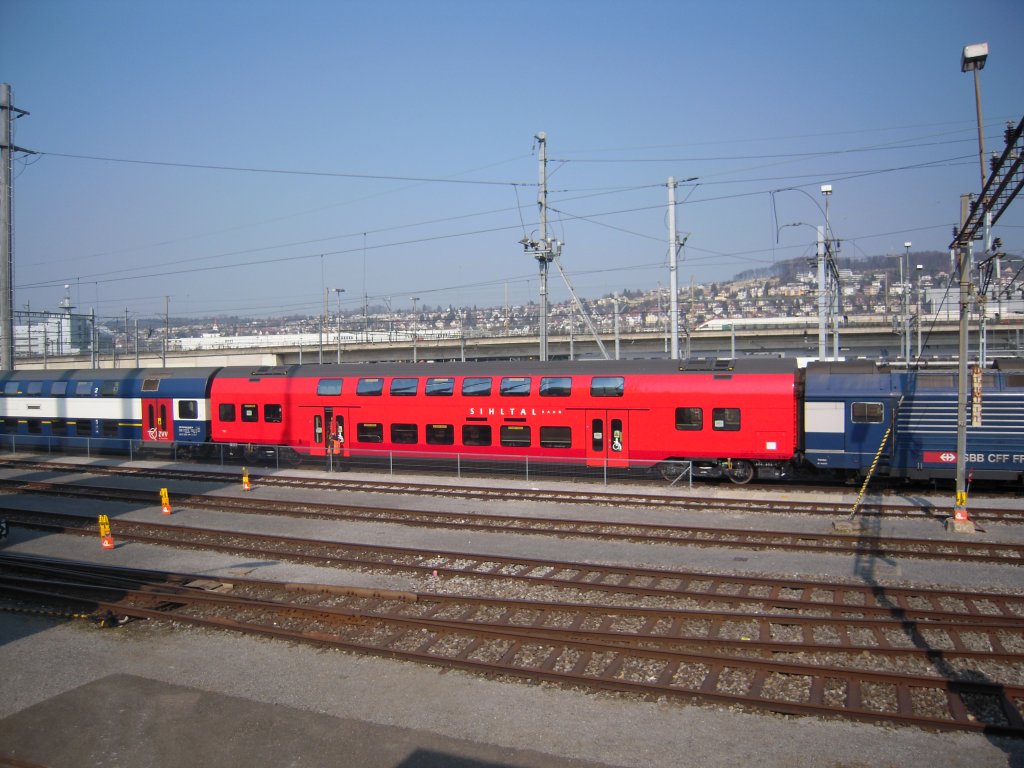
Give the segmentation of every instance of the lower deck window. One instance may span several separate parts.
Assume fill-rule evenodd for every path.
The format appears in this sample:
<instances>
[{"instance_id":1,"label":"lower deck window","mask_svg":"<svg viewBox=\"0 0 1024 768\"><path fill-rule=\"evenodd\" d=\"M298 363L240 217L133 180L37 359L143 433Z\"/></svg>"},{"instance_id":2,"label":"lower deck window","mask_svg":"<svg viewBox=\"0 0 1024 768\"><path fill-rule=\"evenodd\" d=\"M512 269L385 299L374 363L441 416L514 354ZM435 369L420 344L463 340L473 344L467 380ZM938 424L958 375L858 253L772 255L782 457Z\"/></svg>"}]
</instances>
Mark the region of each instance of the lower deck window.
<instances>
[{"instance_id":1,"label":"lower deck window","mask_svg":"<svg viewBox=\"0 0 1024 768\"><path fill-rule=\"evenodd\" d=\"M540 427L540 446L546 448L572 448L571 427L549 426Z\"/></svg>"},{"instance_id":2,"label":"lower deck window","mask_svg":"<svg viewBox=\"0 0 1024 768\"><path fill-rule=\"evenodd\" d=\"M418 442L418 428L416 424L392 424L390 430L391 442L397 444L414 444Z\"/></svg>"},{"instance_id":3,"label":"lower deck window","mask_svg":"<svg viewBox=\"0 0 1024 768\"><path fill-rule=\"evenodd\" d=\"M104 437L117 437L119 433L118 424L117 420L103 420L101 423L101 432Z\"/></svg>"},{"instance_id":4,"label":"lower deck window","mask_svg":"<svg viewBox=\"0 0 1024 768\"><path fill-rule=\"evenodd\" d=\"M243 404L241 407L241 421L246 422L258 422L258 406L255 404Z\"/></svg>"},{"instance_id":5,"label":"lower deck window","mask_svg":"<svg viewBox=\"0 0 1024 768\"><path fill-rule=\"evenodd\" d=\"M853 402L851 409L851 418L853 423L881 423L883 419L884 408L882 403L878 402Z\"/></svg>"},{"instance_id":6,"label":"lower deck window","mask_svg":"<svg viewBox=\"0 0 1024 768\"><path fill-rule=\"evenodd\" d=\"M358 442L369 443L383 443L383 425L379 423L357 423L356 429L357 433L356 438Z\"/></svg>"},{"instance_id":7,"label":"lower deck window","mask_svg":"<svg viewBox=\"0 0 1024 768\"><path fill-rule=\"evenodd\" d=\"M27 430L29 434L42 434L42 421L39 419L29 419L27 422Z\"/></svg>"},{"instance_id":8,"label":"lower deck window","mask_svg":"<svg viewBox=\"0 0 1024 768\"><path fill-rule=\"evenodd\" d=\"M178 400L177 417L180 419L198 419L198 402L195 400Z\"/></svg>"},{"instance_id":9,"label":"lower deck window","mask_svg":"<svg viewBox=\"0 0 1024 768\"><path fill-rule=\"evenodd\" d=\"M263 413L265 422L270 423L281 423L283 419L283 410L281 404L264 404Z\"/></svg>"},{"instance_id":10,"label":"lower deck window","mask_svg":"<svg viewBox=\"0 0 1024 768\"><path fill-rule=\"evenodd\" d=\"M78 420L75 424L75 435L87 437L92 434L92 423L87 420Z\"/></svg>"},{"instance_id":11,"label":"lower deck window","mask_svg":"<svg viewBox=\"0 0 1024 768\"><path fill-rule=\"evenodd\" d=\"M741 416L739 408L717 408L712 410L712 417L713 429L717 431L739 431L741 423Z\"/></svg>"},{"instance_id":12,"label":"lower deck window","mask_svg":"<svg viewBox=\"0 0 1024 768\"><path fill-rule=\"evenodd\" d=\"M490 446L492 443L492 429L490 425L483 424L477 425L470 424L462 426L462 444L468 446Z\"/></svg>"},{"instance_id":13,"label":"lower deck window","mask_svg":"<svg viewBox=\"0 0 1024 768\"><path fill-rule=\"evenodd\" d=\"M501 426L500 433L500 445L507 447L529 447L531 444L531 430L530 426L512 425Z\"/></svg>"},{"instance_id":14,"label":"lower deck window","mask_svg":"<svg viewBox=\"0 0 1024 768\"><path fill-rule=\"evenodd\" d=\"M703 410L699 407L681 407L675 409L675 426L676 430L689 431L700 431L703 427Z\"/></svg>"},{"instance_id":15,"label":"lower deck window","mask_svg":"<svg viewBox=\"0 0 1024 768\"><path fill-rule=\"evenodd\" d=\"M223 422L234 422L236 419L236 408L234 404L230 403L221 403L218 407L218 411L219 419Z\"/></svg>"},{"instance_id":16,"label":"lower deck window","mask_svg":"<svg viewBox=\"0 0 1024 768\"><path fill-rule=\"evenodd\" d=\"M450 424L428 424L425 429L427 444L444 445L450 445L454 444L454 426Z\"/></svg>"}]
</instances>

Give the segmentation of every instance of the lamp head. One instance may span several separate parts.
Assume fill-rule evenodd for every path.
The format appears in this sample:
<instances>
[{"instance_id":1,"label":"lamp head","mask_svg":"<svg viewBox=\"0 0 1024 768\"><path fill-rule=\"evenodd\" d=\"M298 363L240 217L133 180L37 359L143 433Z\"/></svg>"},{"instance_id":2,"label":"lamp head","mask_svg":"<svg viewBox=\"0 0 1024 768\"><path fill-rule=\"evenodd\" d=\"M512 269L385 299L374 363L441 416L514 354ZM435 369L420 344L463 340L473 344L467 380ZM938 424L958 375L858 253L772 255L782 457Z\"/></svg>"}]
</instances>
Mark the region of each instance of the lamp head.
<instances>
[{"instance_id":1,"label":"lamp head","mask_svg":"<svg viewBox=\"0 0 1024 768\"><path fill-rule=\"evenodd\" d=\"M988 51L988 43L979 43L965 46L962 53L961 66L961 72L980 70L984 68L987 59Z\"/></svg>"}]
</instances>

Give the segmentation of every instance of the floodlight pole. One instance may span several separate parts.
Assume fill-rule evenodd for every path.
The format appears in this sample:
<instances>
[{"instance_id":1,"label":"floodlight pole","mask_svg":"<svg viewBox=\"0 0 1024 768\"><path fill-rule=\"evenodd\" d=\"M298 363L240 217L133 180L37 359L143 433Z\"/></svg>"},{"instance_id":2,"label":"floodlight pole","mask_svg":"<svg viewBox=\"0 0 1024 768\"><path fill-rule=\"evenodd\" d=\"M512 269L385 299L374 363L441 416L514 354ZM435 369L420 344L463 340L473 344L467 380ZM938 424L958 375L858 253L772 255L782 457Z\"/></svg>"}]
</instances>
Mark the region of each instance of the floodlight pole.
<instances>
[{"instance_id":1,"label":"floodlight pole","mask_svg":"<svg viewBox=\"0 0 1024 768\"><path fill-rule=\"evenodd\" d=\"M679 360L679 328L678 305L678 283L677 270L678 248L676 226L676 205L675 196L676 182L674 177L668 177L668 211L669 233L670 308L671 326L671 360Z\"/></svg>"}]
</instances>

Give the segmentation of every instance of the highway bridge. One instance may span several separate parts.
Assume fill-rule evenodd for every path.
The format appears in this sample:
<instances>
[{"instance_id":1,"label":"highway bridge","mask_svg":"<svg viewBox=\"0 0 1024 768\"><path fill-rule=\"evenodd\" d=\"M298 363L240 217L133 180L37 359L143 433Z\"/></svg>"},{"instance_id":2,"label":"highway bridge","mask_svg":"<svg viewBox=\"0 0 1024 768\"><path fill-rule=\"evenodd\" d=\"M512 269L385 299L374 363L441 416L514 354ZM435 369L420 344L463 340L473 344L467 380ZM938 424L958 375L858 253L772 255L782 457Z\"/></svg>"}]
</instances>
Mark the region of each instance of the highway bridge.
<instances>
[{"instance_id":1,"label":"highway bridge","mask_svg":"<svg viewBox=\"0 0 1024 768\"><path fill-rule=\"evenodd\" d=\"M358 363L409 361L423 362L459 360L537 360L539 343L535 335L463 336L455 332L430 335L426 332L407 338L342 336L341 345L330 335L321 343L274 343L275 336L262 337L266 343L258 346L234 346L231 339L218 339L219 344L184 349L173 338L167 351L92 356L88 354L43 358L17 358L16 367L23 368L153 367L250 365L254 366L343 362ZM729 358L755 355L816 358L818 350L817 325L749 327L701 329L680 336L680 356L692 358ZM901 335L891 322L854 322L839 328L839 356L848 359L864 358L902 364ZM954 361L958 345L958 323L944 320L922 328L920 356L916 328L911 330L911 354L927 365ZM665 333L631 332L601 335L604 350L612 358L661 358L669 356L670 340ZM988 357L1024 357L1024 316L987 321L986 340ZM549 358L553 360L600 358L603 354L592 336L548 335ZM969 343L972 359L978 357L979 335L976 319L971 328ZM827 348L830 355L835 345L830 337Z\"/></svg>"}]
</instances>

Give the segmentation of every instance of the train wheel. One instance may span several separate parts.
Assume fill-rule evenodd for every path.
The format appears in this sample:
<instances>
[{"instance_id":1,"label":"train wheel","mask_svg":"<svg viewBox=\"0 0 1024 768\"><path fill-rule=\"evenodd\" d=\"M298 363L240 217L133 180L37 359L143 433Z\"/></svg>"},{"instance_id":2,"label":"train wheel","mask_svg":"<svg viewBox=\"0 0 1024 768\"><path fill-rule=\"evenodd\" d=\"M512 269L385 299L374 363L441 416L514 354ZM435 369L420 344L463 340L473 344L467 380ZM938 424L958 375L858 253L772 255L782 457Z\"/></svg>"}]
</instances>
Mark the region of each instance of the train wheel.
<instances>
[{"instance_id":1,"label":"train wheel","mask_svg":"<svg viewBox=\"0 0 1024 768\"><path fill-rule=\"evenodd\" d=\"M736 484L745 484L750 482L754 477L756 473L754 465L751 462L743 460L737 460L732 462L731 469L727 469L727 474L730 480Z\"/></svg>"},{"instance_id":2,"label":"train wheel","mask_svg":"<svg viewBox=\"0 0 1024 768\"><path fill-rule=\"evenodd\" d=\"M663 479L670 481L674 481L682 475L687 469L686 463L680 462L669 461L658 464L658 469Z\"/></svg>"}]
</instances>

